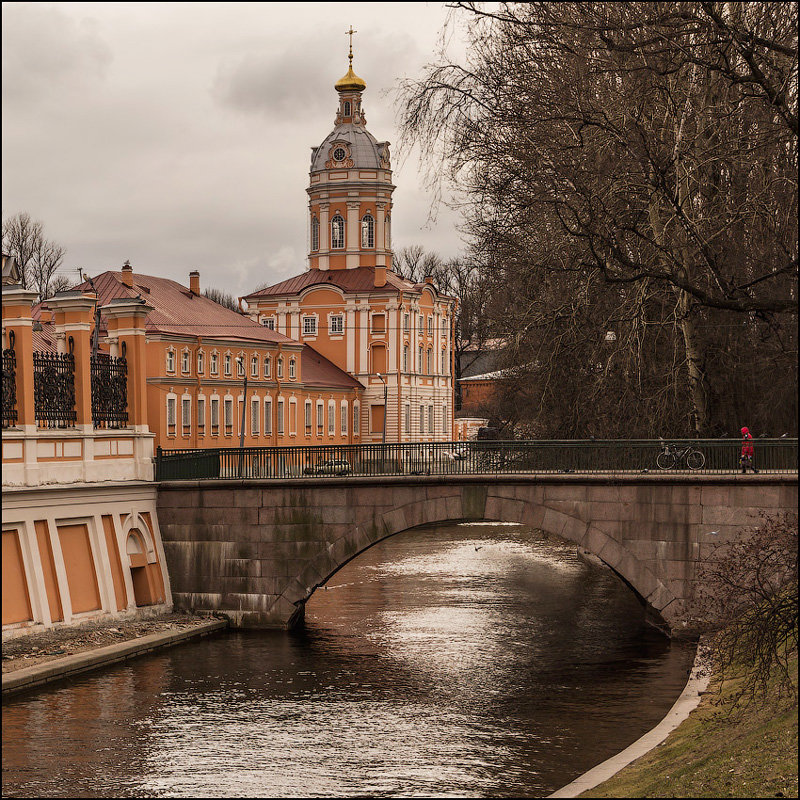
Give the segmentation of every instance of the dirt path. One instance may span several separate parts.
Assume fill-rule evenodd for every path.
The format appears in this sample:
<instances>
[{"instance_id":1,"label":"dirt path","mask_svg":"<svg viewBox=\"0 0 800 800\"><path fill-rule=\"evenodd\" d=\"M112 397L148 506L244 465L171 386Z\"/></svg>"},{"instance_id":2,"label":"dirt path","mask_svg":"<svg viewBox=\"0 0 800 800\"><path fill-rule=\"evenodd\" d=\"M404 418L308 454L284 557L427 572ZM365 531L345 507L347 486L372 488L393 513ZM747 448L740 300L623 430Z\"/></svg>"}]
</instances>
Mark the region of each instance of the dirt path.
<instances>
[{"instance_id":1,"label":"dirt path","mask_svg":"<svg viewBox=\"0 0 800 800\"><path fill-rule=\"evenodd\" d=\"M70 655L84 652L108 645L123 642L154 633L191 628L208 621L208 617L201 617L179 613L171 613L143 620L107 620L85 623L77 627L56 628L7 640L2 645L2 673L6 673L40 664Z\"/></svg>"}]
</instances>

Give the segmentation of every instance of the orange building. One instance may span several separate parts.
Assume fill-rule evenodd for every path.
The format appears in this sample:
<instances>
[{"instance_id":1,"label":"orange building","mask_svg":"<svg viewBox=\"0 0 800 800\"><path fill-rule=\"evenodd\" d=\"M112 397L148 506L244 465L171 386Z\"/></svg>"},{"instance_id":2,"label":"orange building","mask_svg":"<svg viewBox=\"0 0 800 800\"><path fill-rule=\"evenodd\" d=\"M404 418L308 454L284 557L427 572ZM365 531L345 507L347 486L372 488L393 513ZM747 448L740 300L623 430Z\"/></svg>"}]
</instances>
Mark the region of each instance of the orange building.
<instances>
[{"instance_id":1,"label":"orange building","mask_svg":"<svg viewBox=\"0 0 800 800\"><path fill-rule=\"evenodd\" d=\"M378 142L367 129L362 97L366 83L352 72L352 48L348 73L334 85L339 97L334 130L312 151L309 189L308 223L309 236L308 271L241 298L254 322L308 345L364 385L360 438L361 442L439 441L452 439L453 421L452 323L455 299L440 293L430 280L416 285L391 271L392 175L388 142Z\"/></svg>"},{"instance_id":2,"label":"orange building","mask_svg":"<svg viewBox=\"0 0 800 800\"><path fill-rule=\"evenodd\" d=\"M146 425L145 323L146 307L121 297L99 310L119 349L127 355L124 361L93 355L90 341L98 298L93 294L66 291L49 301L45 324L35 323L31 308L37 294L16 285L4 285L2 296L3 369L2 468L2 615L3 639L51 626L78 624L89 619L142 616L171 610L172 599L156 511L156 488L153 482L153 436Z\"/></svg>"},{"instance_id":3,"label":"orange building","mask_svg":"<svg viewBox=\"0 0 800 800\"><path fill-rule=\"evenodd\" d=\"M247 408L244 414L244 446L343 444L358 442L362 385L309 347L206 298L200 292L199 273L191 272L189 289L171 280L135 273L127 264L120 272L106 271L92 280L102 304L135 300L148 307L145 325L146 373L146 420L158 446L168 449L181 448L238 447L241 440L244 401L244 370L247 375ZM113 357L118 354L118 331L101 321L101 341ZM88 281L76 289L90 289Z\"/></svg>"}]
</instances>

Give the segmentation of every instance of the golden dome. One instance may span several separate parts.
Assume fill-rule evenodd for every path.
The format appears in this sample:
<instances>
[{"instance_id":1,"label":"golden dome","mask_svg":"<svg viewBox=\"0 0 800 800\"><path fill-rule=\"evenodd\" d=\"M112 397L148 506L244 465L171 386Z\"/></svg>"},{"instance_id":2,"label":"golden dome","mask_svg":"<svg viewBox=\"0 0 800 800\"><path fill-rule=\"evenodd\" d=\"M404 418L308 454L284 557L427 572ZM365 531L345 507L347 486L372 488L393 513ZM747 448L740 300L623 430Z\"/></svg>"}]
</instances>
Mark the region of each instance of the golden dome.
<instances>
[{"instance_id":1,"label":"golden dome","mask_svg":"<svg viewBox=\"0 0 800 800\"><path fill-rule=\"evenodd\" d=\"M347 74L340 79L335 84L335 88L337 92L362 91L366 88L366 84L364 80L356 75L353 71L351 61Z\"/></svg>"}]
</instances>

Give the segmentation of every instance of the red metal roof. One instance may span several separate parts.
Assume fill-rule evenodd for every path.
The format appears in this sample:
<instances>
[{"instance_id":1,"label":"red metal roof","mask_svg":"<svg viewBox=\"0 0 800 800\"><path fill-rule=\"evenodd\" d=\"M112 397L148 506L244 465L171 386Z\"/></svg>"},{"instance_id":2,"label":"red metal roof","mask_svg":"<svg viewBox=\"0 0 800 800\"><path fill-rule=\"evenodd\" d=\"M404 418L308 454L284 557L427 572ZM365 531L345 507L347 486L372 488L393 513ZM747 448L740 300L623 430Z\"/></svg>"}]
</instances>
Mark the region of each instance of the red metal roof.
<instances>
[{"instance_id":1,"label":"red metal roof","mask_svg":"<svg viewBox=\"0 0 800 800\"><path fill-rule=\"evenodd\" d=\"M302 384L309 386L315 386L331 388L364 388L361 383L314 350L310 345L304 345L301 356Z\"/></svg>"},{"instance_id":2,"label":"red metal roof","mask_svg":"<svg viewBox=\"0 0 800 800\"><path fill-rule=\"evenodd\" d=\"M351 269L323 270L313 269L245 296L246 300L279 295L294 295L313 285L331 285L350 292L361 292L412 291L416 288L414 284L404 279L390 270L386 270L386 285L382 287L375 287L375 267L360 267Z\"/></svg>"},{"instance_id":3,"label":"red metal roof","mask_svg":"<svg viewBox=\"0 0 800 800\"><path fill-rule=\"evenodd\" d=\"M122 280L122 272L107 271L92 279L100 304L104 305L117 298L140 298L155 309L147 317L147 331L179 335L186 335L259 342L288 343L294 342L284 335L269 329L201 295L194 294L187 288L172 280L136 273L132 274L133 288L126 286ZM91 286L87 281L73 288L82 291L91 291Z\"/></svg>"}]
</instances>

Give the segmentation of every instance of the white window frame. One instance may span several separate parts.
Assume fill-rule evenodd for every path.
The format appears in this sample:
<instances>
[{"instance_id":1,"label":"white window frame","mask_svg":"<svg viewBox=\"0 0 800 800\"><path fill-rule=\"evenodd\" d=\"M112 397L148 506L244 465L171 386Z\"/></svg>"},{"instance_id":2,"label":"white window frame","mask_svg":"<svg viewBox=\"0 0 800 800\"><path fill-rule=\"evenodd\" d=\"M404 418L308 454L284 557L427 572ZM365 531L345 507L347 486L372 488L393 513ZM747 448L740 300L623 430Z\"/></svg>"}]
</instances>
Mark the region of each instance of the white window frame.
<instances>
[{"instance_id":1,"label":"white window frame","mask_svg":"<svg viewBox=\"0 0 800 800\"><path fill-rule=\"evenodd\" d=\"M268 397L264 399L264 436L272 436L273 427L272 410L272 399Z\"/></svg>"},{"instance_id":2,"label":"white window frame","mask_svg":"<svg viewBox=\"0 0 800 800\"><path fill-rule=\"evenodd\" d=\"M274 331L276 326L276 320L274 316L268 317L262 317L261 323L263 327Z\"/></svg>"},{"instance_id":3,"label":"white window frame","mask_svg":"<svg viewBox=\"0 0 800 800\"><path fill-rule=\"evenodd\" d=\"M188 395L182 395L181 397L182 435L186 435L191 433L192 426L191 403L191 397Z\"/></svg>"},{"instance_id":4,"label":"white window frame","mask_svg":"<svg viewBox=\"0 0 800 800\"><path fill-rule=\"evenodd\" d=\"M281 356L277 358L277 362L276 377L279 380L283 379L283 357Z\"/></svg>"},{"instance_id":5,"label":"white window frame","mask_svg":"<svg viewBox=\"0 0 800 800\"><path fill-rule=\"evenodd\" d=\"M216 352L212 352L210 358L210 375L219 375L219 354Z\"/></svg>"},{"instance_id":6,"label":"white window frame","mask_svg":"<svg viewBox=\"0 0 800 800\"><path fill-rule=\"evenodd\" d=\"M291 380L296 380L296 358L291 356L289 360L288 379Z\"/></svg>"},{"instance_id":7,"label":"white window frame","mask_svg":"<svg viewBox=\"0 0 800 800\"><path fill-rule=\"evenodd\" d=\"M169 373L174 373L176 364L175 363L175 350L171 347L166 350L166 371Z\"/></svg>"},{"instance_id":8,"label":"white window frame","mask_svg":"<svg viewBox=\"0 0 800 800\"><path fill-rule=\"evenodd\" d=\"M322 436L324 433L324 400L318 399L316 403L316 426L317 436Z\"/></svg>"},{"instance_id":9,"label":"white window frame","mask_svg":"<svg viewBox=\"0 0 800 800\"><path fill-rule=\"evenodd\" d=\"M361 249L374 249L375 245L375 219L369 212L361 218Z\"/></svg>"},{"instance_id":10,"label":"white window frame","mask_svg":"<svg viewBox=\"0 0 800 800\"><path fill-rule=\"evenodd\" d=\"M346 239L346 228L344 219L337 211L331 219L330 226L330 235L331 249L341 250L345 249ZM340 236L337 236L337 227L340 234Z\"/></svg>"},{"instance_id":11,"label":"white window frame","mask_svg":"<svg viewBox=\"0 0 800 800\"><path fill-rule=\"evenodd\" d=\"M353 404L353 437L360 437L360 403L357 399Z\"/></svg>"},{"instance_id":12,"label":"white window frame","mask_svg":"<svg viewBox=\"0 0 800 800\"><path fill-rule=\"evenodd\" d=\"M251 435L255 437L260 435L260 398L256 396L251 398Z\"/></svg>"},{"instance_id":13,"label":"white window frame","mask_svg":"<svg viewBox=\"0 0 800 800\"><path fill-rule=\"evenodd\" d=\"M278 398L276 410L277 418L277 435L282 437L285 433L285 402L283 398Z\"/></svg>"},{"instance_id":14,"label":"white window frame","mask_svg":"<svg viewBox=\"0 0 800 800\"><path fill-rule=\"evenodd\" d=\"M420 403L419 410L419 431L420 435L425 435L425 406Z\"/></svg>"},{"instance_id":15,"label":"white window frame","mask_svg":"<svg viewBox=\"0 0 800 800\"><path fill-rule=\"evenodd\" d=\"M203 350L198 350L197 355L196 370L198 375L204 374L204 355L205 355Z\"/></svg>"},{"instance_id":16,"label":"white window frame","mask_svg":"<svg viewBox=\"0 0 800 800\"><path fill-rule=\"evenodd\" d=\"M190 352L188 349L184 349L181 353L181 370L182 374L190 374Z\"/></svg>"},{"instance_id":17,"label":"white window frame","mask_svg":"<svg viewBox=\"0 0 800 800\"><path fill-rule=\"evenodd\" d=\"M289 422L289 436L296 436L297 430L297 401L295 397L290 397L288 406ZM292 412L292 408L294 408L294 413Z\"/></svg>"},{"instance_id":18,"label":"white window frame","mask_svg":"<svg viewBox=\"0 0 800 800\"><path fill-rule=\"evenodd\" d=\"M313 435L313 419L312 402L310 399L306 399L304 403L304 430L306 435L309 436Z\"/></svg>"},{"instance_id":19,"label":"white window frame","mask_svg":"<svg viewBox=\"0 0 800 800\"><path fill-rule=\"evenodd\" d=\"M259 371L258 356L254 354L251 357L251 378L259 378Z\"/></svg>"},{"instance_id":20,"label":"white window frame","mask_svg":"<svg viewBox=\"0 0 800 800\"><path fill-rule=\"evenodd\" d=\"M234 424L233 417L233 397L230 395L226 395L223 399L223 409L224 417L223 422L224 434L227 436L232 436Z\"/></svg>"},{"instance_id":21,"label":"white window frame","mask_svg":"<svg viewBox=\"0 0 800 800\"><path fill-rule=\"evenodd\" d=\"M435 435L435 412L434 405L430 404L428 407L428 431L429 435Z\"/></svg>"},{"instance_id":22,"label":"white window frame","mask_svg":"<svg viewBox=\"0 0 800 800\"><path fill-rule=\"evenodd\" d=\"M311 251L319 251L320 235L320 225L319 220L314 214L311 221Z\"/></svg>"},{"instance_id":23,"label":"white window frame","mask_svg":"<svg viewBox=\"0 0 800 800\"><path fill-rule=\"evenodd\" d=\"M228 377L232 376L232 354L227 352L224 356L223 362L224 376Z\"/></svg>"},{"instance_id":24,"label":"white window frame","mask_svg":"<svg viewBox=\"0 0 800 800\"><path fill-rule=\"evenodd\" d=\"M328 320L329 320L328 329L329 335L336 336L344 334L344 314L330 314Z\"/></svg>"},{"instance_id":25,"label":"white window frame","mask_svg":"<svg viewBox=\"0 0 800 800\"><path fill-rule=\"evenodd\" d=\"M302 332L304 337L309 336L318 336L318 319L317 315L302 315Z\"/></svg>"},{"instance_id":26,"label":"white window frame","mask_svg":"<svg viewBox=\"0 0 800 800\"><path fill-rule=\"evenodd\" d=\"M348 419L349 415L348 408L348 404L347 400L342 400L340 404L340 432L342 436L348 436Z\"/></svg>"},{"instance_id":27,"label":"white window frame","mask_svg":"<svg viewBox=\"0 0 800 800\"><path fill-rule=\"evenodd\" d=\"M411 407L408 403L404 405L404 434L411 436Z\"/></svg>"},{"instance_id":28,"label":"white window frame","mask_svg":"<svg viewBox=\"0 0 800 800\"><path fill-rule=\"evenodd\" d=\"M263 377L268 380L271 376L271 357L268 355L264 357L263 364Z\"/></svg>"},{"instance_id":29,"label":"white window frame","mask_svg":"<svg viewBox=\"0 0 800 800\"><path fill-rule=\"evenodd\" d=\"M328 400L328 436L331 437L335 436L336 430L335 431L336 421L336 409L334 400Z\"/></svg>"},{"instance_id":30,"label":"white window frame","mask_svg":"<svg viewBox=\"0 0 800 800\"><path fill-rule=\"evenodd\" d=\"M167 434L170 435L170 428L172 429L171 433L173 436L176 432L177 426L177 396L173 394L168 394L166 400L166 418Z\"/></svg>"},{"instance_id":31,"label":"white window frame","mask_svg":"<svg viewBox=\"0 0 800 800\"><path fill-rule=\"evenodd\" d=\"M205 414L206 396L201 394L197 398L197 426L198 434L205 434Z\"/></svg>"},{"instance_id":32,"label":"white window frame","mask_svg":"<svg viewBox=\"0 0 800 800\"><path fill-rule=\"evenodd\" d=\"M211 398L210 415L211 429L212 435L218 435L220 426L220 398L216 395L212 395Z\"/></svg>"}]
</instances>

